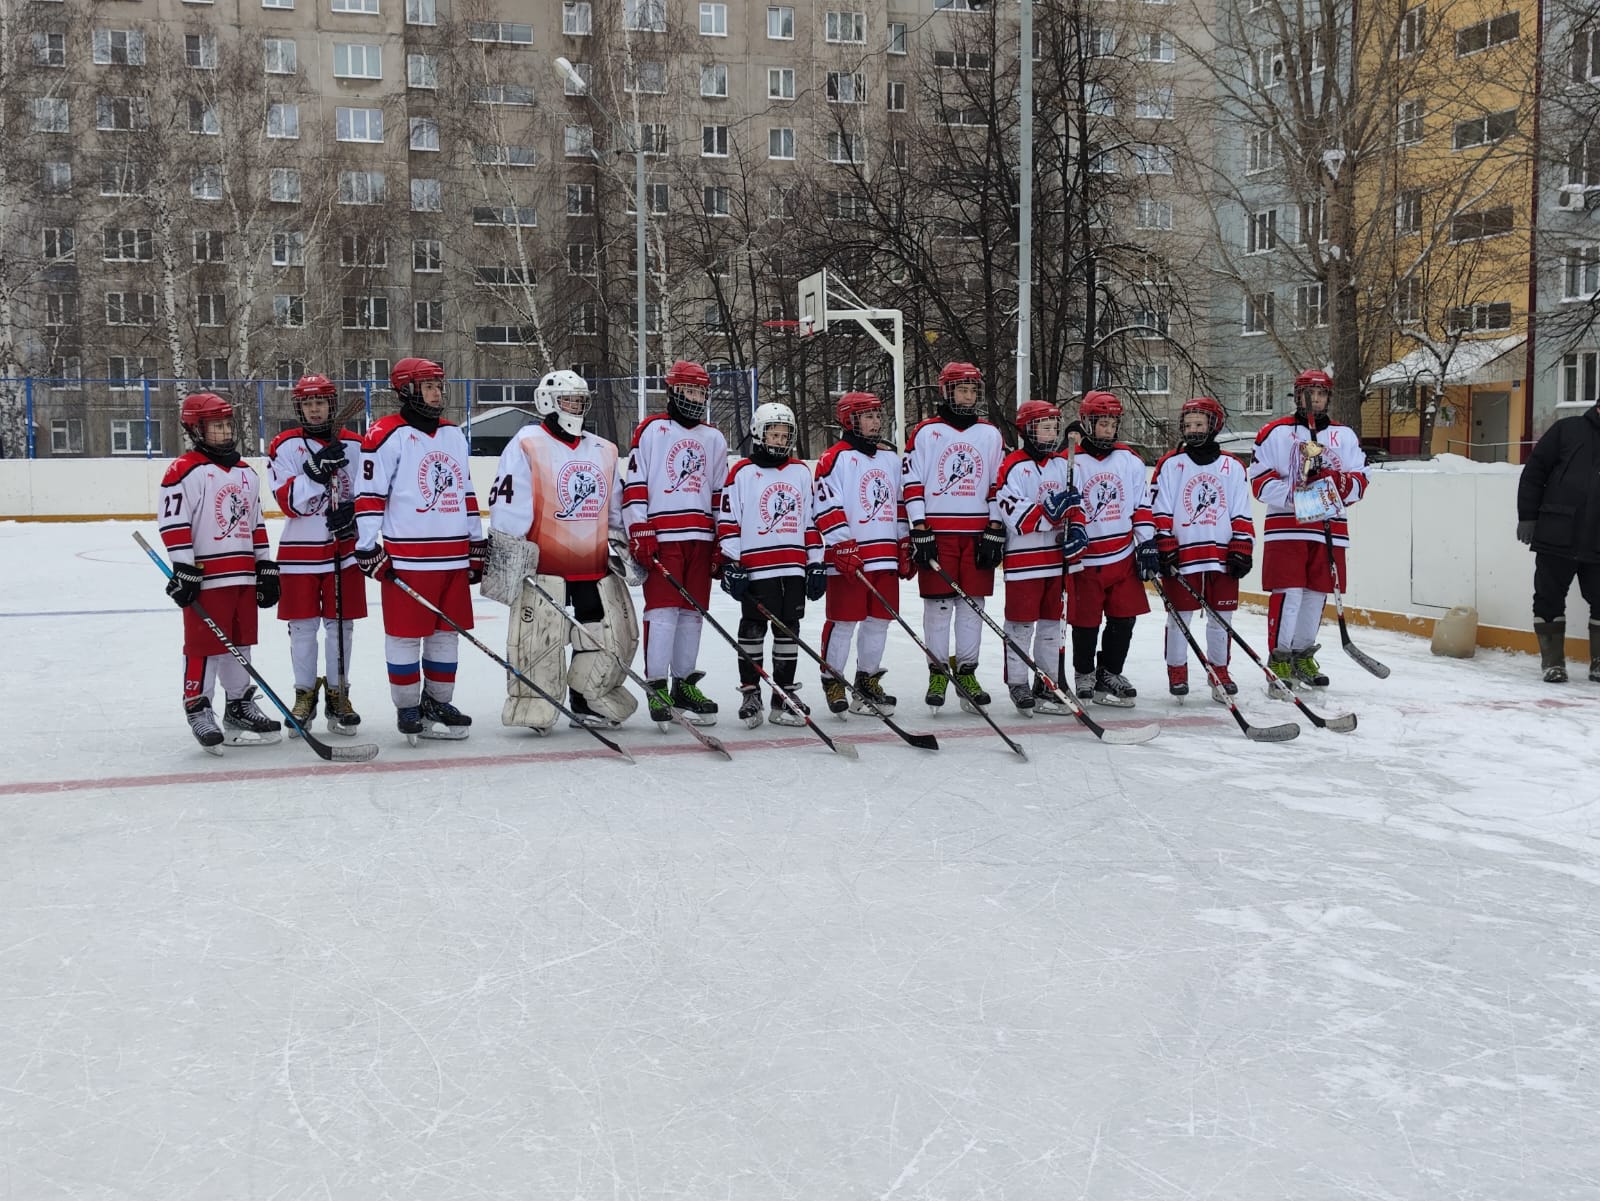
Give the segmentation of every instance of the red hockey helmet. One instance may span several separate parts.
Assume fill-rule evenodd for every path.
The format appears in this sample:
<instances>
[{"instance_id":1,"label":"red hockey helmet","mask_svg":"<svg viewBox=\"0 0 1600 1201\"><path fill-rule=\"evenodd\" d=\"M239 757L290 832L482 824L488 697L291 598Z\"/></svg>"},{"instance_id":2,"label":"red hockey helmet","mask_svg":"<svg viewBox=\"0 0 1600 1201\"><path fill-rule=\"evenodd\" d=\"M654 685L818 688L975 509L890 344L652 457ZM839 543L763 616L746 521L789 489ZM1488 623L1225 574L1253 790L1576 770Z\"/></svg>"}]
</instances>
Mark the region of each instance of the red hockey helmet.
<instances>
[{"instance_id":1,"label":"red hockey helmet","mask_svg":"<svg viewBox=\"0 0 1600 1201\"><path fill-rule=\"evenodd\" d=\"M1225 419L1224 409L1216 399L1208 396L1190 398L1182 404L1180 412L1180 430L1182 418L1192 413L1197 413L1206 417L1208 424L1206 432L1198 438L1198 444L1215 437L1223 427ZM1186 432L1183 436L1186 443L1191 440Z\"/></svg>"},{"instance_id":2,"label":"red hockey helmet","mask_svg":"<svg viewBox=\"0 0 1600 1201\"><path fill-rule=\"evenodd\" d=\"M235 439L231 436L224 442L207 441L204 436L204 423L211 421L233 421L235 417L235 407L221 396L211 392L198 392L190 394L183 399L180 409L180 423L197 449L209 452L226 453L234 451Z\"/></svg>"},{"instance_id":3,"label":"red hockey helmet","mask_svg":"<svg viewBox=\"0 0 1600 1201\"><path fill-rule=\"evenodd\" d=\"M1079 405L1079 415L1083 418L1087 418L1107 416L1120 418L1123 414L1123 407L1120 401L1114 394L1104 391L1090 391L1084 395Z\"/></svg>"},{"instance_id":4,"label":"red hockey helmet","mask_svg":"<svg viewBox=\"0 0 1600 1201\"><path fill-rule=\"evenodd\" d=\"M975 410L982 392L983 378L981 371L976 365L968 362L950 362L941 369L938 382L939 392L944 403L954 407L954 391L957 385L971 383L977 390L974 401L967 411Z\"/></svg>"},{"instance_id":5,"label":"red hockey helmet","mask_svg":"<svg viewBox=\"0 0 1600 1201\"><path fill-rule=\"evenodd\" d=\"M1332 377L1325 371L1318 369L1311 369L1301 373L1295 378L1294 387L1297 394L1301 389L1315 388L1322 388L1331 391L1333 387Z\"/></svg>"},{"instance_id":6,"label":"red hockey helmet","mask_svg":"<svg viewBox=\"0 0 1600 1201\"><path fill-rule=\"evenodd\" d=\"M704 366L696 362L678 360L671 365L664 378L668 401L668 413L686 425L693 425L705 420L707 416L711 379ZM698 395L690 393L687 389L699 389Z\"/></svg>"},{"instance_id":7,"label":"red hockey helmet","mask_svg":"<svg viewBox=\"0 0 1600 1201\"><path fill-rule=\"evenodd\" d=\"M1319 428L1326 424L1328 406L1331 402L1333 383L1332 377L1325 371L1318 369L1312 369L1300 373L1295 379L1293 395L1297 412L1305 413L1316 419ZM1310 399L1310 392L1321 389L1325 395L1321 408L1313 410Z\"/></svg>"},{"instance_id":8,"label":"red hockey helmet","mask_svg":"<svg viewBox=\"0 0 1600 1201\"><path fill-rule=\"evenodd\" d=\"M428 359L417 357L406 357L395 363L390 373L390 384L400 399L402 410L408 409L425 418L436 420L442 415L443 405L431 405L423 402L420 385L423 381L436 380L442 384L446 377L441 365Z\"/></svg>"},{"instance_id":9,"label":"red hockey helmet","mask_svg":"<svg viewBox=\"0 0 1600 1201\"><path fill-rule=\"evenodd\" d=\"M331 431L338 393L336 386L326 377L320 374L309 374L300 378L292 387L292 400L295 411L307 432L315 437L324 437ZM302 402L311 399L325 400L328 406L327 415L321 422L312 423L306 417Z\"/></svg>"},{"instance_id":10,"label":"red hockey helmet","mask_svg":"<svg viewBox=\"0 0 1600 1201\"><path fill-rule=\"evenodd\" d=\"M1052 453L1060 447L1062 435L1060 410L1053 404L1042 400L1033 399L1024 402L1018 407L1015 424L1028 450L1032 453L1041 455ZM1046 437L1042 427L1044 422L1054 422L1054 433Z\"/></svg>"},{"instance_id":11,"label":"red hockey helmet","mask_svg":"<svg viewBox=\"0 0 1600 1201\"><path fill-rule=\"evenodd\" d=\"M845 432L859 433L858 420L864 414L870 412L883 413L883 402L877 395L868 392L854 391L843 394L836 404L835 413L838 423Z\"/></svg>"}]
</instances>

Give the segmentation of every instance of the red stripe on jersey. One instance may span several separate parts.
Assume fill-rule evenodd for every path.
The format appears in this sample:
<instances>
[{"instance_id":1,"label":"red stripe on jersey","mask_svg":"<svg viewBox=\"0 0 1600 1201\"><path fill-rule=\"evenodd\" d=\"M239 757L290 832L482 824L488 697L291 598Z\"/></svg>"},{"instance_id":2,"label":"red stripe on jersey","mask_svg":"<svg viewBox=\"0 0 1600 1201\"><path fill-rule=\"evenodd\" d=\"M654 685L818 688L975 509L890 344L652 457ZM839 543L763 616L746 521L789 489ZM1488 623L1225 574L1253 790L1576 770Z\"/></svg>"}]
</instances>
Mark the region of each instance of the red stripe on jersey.
<instances>
[{"instance_id":1,"label":"red stripe on jersey","mask_svg":"<svg viewBox=\"0 0 1600 1201\"><path fill-rule=\"evenodd\" d=\"M836 505L826 510L818 513L815 520L819 530L825 534L842 526L848 526L848 521L841 508Z\"/></svg>"},{"instance_id":2,"label":"red stripe on jersey","mask_svg":"<svg viewBox=\"0 0 1600 1201\"><path fill-rule=\"evenodd\" d=\"M162 527L160 531L160 535L164 544L169 551L186 550L192 548L192 529L186 524L181 525Z\"/></svg>"},{"instance_id":3,"label":"red stripe on jersey","mask_svg":"<svg viewBox=\"0 0 1600 1201\"><path fill-rule=\"evenodd\" d=\"M362 494L355 499L355 510L358 515L377 514L381 515L385 509L387 496L382 496L367 494Z\"/></svg>"},{"instance_id":4,"label":"red stripe on jersey","mask_svg":"<svg viewBox=\"0 0 1600 1201\"><path fill-rule=\"evenodd\" d=\"M715 529L711 514L695 511L651 515L650 525L658 535L689 532L698 533L711 533Z\"/></svg>"},{"instance_id":5,"label":"red stripe on jersey","mask_svg":"<svg viewBox=\"0 0 1600 1201\"><path fill-rule=\"evenodd\" d=\"M739 562L753 573L780 567L805 567L807 563L806 551L801 547L772 547L747 551L742 556Z\"/></svg>"},{"instance_id":6,"label":"red stripe on jersey","mask_svg":"<svg viewBox=\"0 0 1600 1201\"><path fill-rule=\"evenodd\" d=\"M1281 481L1285 478L1277 471L1268 469L1253 477L1250 481L1253 495L1257 499L1262 499L1262 493L1265 486L1273 481Z\"/></svg>"},{"instance_id":7,"label":"red stripe on jersey","mask_svg":"<svg viewBox=\"0 0 1600 1201\"><path fill-rule=\"evenodd\" d=\"M622 501L623 505L644 504L648 503L648 485L644 483L631 483L625 485L622 492Z\"/></svg>"},{"instance_id":8,"label":"red stripe on jersey","mask_svg":"<svg viewBox=\"0 0 1600 1201\"><path fill-rule=\"evenodd\" d=\"M988 522L988 515L970 515L928 514L925 520L929 528L936 533L981 533L986 529Z\"/></svg>"}]
</instances>

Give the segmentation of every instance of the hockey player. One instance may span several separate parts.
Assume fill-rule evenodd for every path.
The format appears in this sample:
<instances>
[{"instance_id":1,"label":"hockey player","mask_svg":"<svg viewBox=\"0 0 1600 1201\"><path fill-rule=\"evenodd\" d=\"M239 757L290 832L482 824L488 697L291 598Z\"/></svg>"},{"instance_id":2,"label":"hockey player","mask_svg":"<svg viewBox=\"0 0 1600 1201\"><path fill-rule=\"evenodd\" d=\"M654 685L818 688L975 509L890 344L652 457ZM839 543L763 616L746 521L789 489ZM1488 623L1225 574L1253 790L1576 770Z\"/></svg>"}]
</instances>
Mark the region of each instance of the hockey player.
<instances>
[{"instance_id":1,"label":"hockey player","mask_svg":"<svg viewBox=\"0 0 1600 1201\"><path fill-rule=\"evenodd\" d=\"M264 745L281 741L281 724L258 709L247 671L228 652L192 606L203 597L203 608L247 660L258 636L258 610L279 602L279 569L272 559L259 499L259 478L236 450L233 406L213 392L195 392L183 399L179 420L193 447L172 462L162 481L159 530L173 566L166 592L183 610L184 640L183 706L194 738L211 754L220 745ZM211 693L220 676L226 701L221 729L212 710Z\"/></svg>"},{"instance_id":2,"label":"hockey player","mask_svg":"<svg viewBox=\"0 0 1600 1201\"><path fill-rule=\"evenodd\" d=\"M1346 509L1364 498L1368 483L1365 458L1356 430L1328 418L1333 382L1326 372L1311 369L1297 376L1294 387L1295 413L1265 424L1258 433L1249 477L1255 496L1267 505L1263 534L1262 586L1269 592L1268 630L1271 668L1286 684L1325 687L1329 681L1315 658L1323 607L1334 585L1324 531L1331 530L1334 562L1341 586L1348 585L1344 553L1349 541Z\"/></svg>"},{"instance_id":3,"label":"hockey player","mask_svg":"<svg viewBox=\"0 0 1600 1201\"><path fill-rule=\"evenodd\" d=\"M761 663L768 621L755 606L761 604L796 635L808 600L820 600L827 589L821 538L814 521L813 481L807 465L792 457L796 426L791 408L771 401L758 406L751 419L751 454L733 465L723 489L719 525L719 551L724 561L721 581L723 589L744 607L737 631L741 655L739 719L752 729L763 721L758 673L752 663ZM772 679L792 696L796 693L797 644L774 628ZM794 710L776 690L771 696L770 721L780 725L803 725L810 708L796 698Z\"/></svg>"},{"instance_id":4,"label":"hockey player","mask_svg":"<svg viewBox=\"0 0 1600 1201\"><path fill-rule=\"evenodd\" d=\"M635 430L623 491L623 511L632 557L649 572L642 588L644 660L650 717L659 724L670 721L675 708L696 724L713 725L719 708L698 686L704 675L697 667L703 620L653 563L657 561L703 606L709 605L716 530L728 454L725 436L708 421L709 375L701 364L678 360L666 372L667 412L647 417Z\"/></svg>"},{"instance_id":5,"label":"hockey player","mask_svg":"<svg viewBox=\"0 0 1600 1201\"><path fill-rule=\"evenodd\" d=\"M1201 604L1189 590L1199 593L1214 615L1207 623L1206 658L1223 693L1215 698L1224 702L1239 689L1229 676L1230 638L1225 624L1238 607L1239 581L1251 570L1254 533L1246 468L1235 458L1222 452L1216 440L1226 417L1220 403L1210 396L1185 400L1180 412L1181 447L1165 454L1156 467L1152 493L1152 507L1163 576L1160 586L1171 609L1166 630L1165 651L1170 694L1180 697L1188 693L1188 643L1178 622L1186 624Z\"/></svg>"},{"instance_id":6,"label":"hockey player","mask_svg":"<svg viewBox=\"0 0 1600 1201\"><path fill-rule=\"evenodd\" d=\"M295 682L294 716L304 727L316 717L319 694L326 687L328 730L353 735L361 722L349 699L348 666L353 642L354 620L366 616L365 579L355 564L354 476L359 469L361 438L357 433L333 428L338 392L334 384L323 375L309 374L294 383L291 400L302 425L282 432L269 447L269 487L286 519L279 543L278 560L283 578L277 617L287 623ZM319 629L325 632L325 675L317 672Z\"/></svg>"},{"instance_id":7,"label":"hockey player","mask_svg":"<svg viewBox=\"0 0 1600 1201\"><path fill-rule=\"evenodd\" d=\"M1149 502L1147 469L1138 453L1117 440L1123 407L1112 393L1091 390L1080 402L1079 419L1084 432L1074 466L1074 481L1083 499L1089 544L1081 556L1069 566L1068 624L1072 627L1072 655L1078 696L1108 706L1131 707L1138 693L1123 674L1136 618L1150 609L1142 581L1158 577L1160 566Z\"/></svg>"},{"instance_id":8,"label":"hockey player","mask_svg":"<svg viewBox=\"0 0 1600 1201\"><path fill-rule=\"evenodd\" d=\"M458 632L394 584L400 578L467 630L473 626L470 586L481 577L486 550L477 498L468 472L469 446L460 428L443 419L446 380L440 364L410 356L394 364L389 380L400 401L399 412L374 422L362 445L361 480L355 506L358 530L356 561L365 575L380 580L388 676L399 729L413 745L417 738L465 739L472 721L451 704L458 661Z\"/></svg>"},{"instance_id":9,"label":"hockey player","mask_svg":"<svg viewBox=\"0 0 1600 1201\"><path fill-rule=\"evenodd\" d=\"M918 588L924 600L924 634L929 648L943 660L949 651L953 618L955 654L951 661L963 709L989 704L990 698L976 679L983 625L981 616L957 596L933 566L936 562L979 606L993 591L994 573L1003 559L1006 532L994 502L993 486L1004 451L1000 430L980 417L982 374L974 364L957 362L945 365L938 378L941 398L937 415L916 425L908 432L903 461L904 495L914 560L921 569ZM925 702L932 707L943 706L951 674L931 666Z\"/></svg>"},{"instance_id":10,"label":"hockey player","mask_svg":"<svg viewBox=\"0 0 1600 1201\"><path fill-rule=\"evenodd\" d=\"M1008 533L1004 557L1006 654L1005 679L1013 705L1025 716L1041 713L1059 714L1068 710L1039 676L1032 676L1014 646L1028 652L1036 664L1055 664L1061 648L1061 624L1064 613L1063 579L1067 561L1080 555L1088 543L1080 494L1072 484L1069 460L1060 449L1063 435L1061 414L1055 405L1041 400L1028 400L1019 406L1015 421L1023 445L1005 457L998 472L996 502Z\"/></svg>"},{"instance_id":11,"label":"hockey player","mask_svg":"<svg viewBox=\"0 0 1600 1201\"><path fill-rule=\"evenodd\" d=\"M898 579L913 574L898 455L884 440L886 418L881 398L868 392L848 392L838 400L835 411L843 438L820 456L815 477L816 524L824 542L828 572L822 654L832 671L823 675L822 688L830 711L872 712L862 700L848 702L844 675L853 637L856 641L855 690L885 715L892 715L897 698L883 692L881 663L891 617L883 602L898 608ZM864 571L883 600L873 595L858 575Z\"/></svg>"},{"instance_id":12,"label":"hockey player","mask_svg":"<svg viewBox=\"0 0 1600 1201\"><path fill-rule=\"evenodd\" d=\"M509 599L511 607L506 656L519 670L553 698L569 687L573 725L616 726L633 713L638 701L622 685L638 643L638 627L625 581L608 570L609 539L623 540L617 446L583 428L591 393L584 379L571 370L548 372L537 385L534 404L541 421L522 428L501 453L488 511L492 537L522 539L538 548L533 560L538 584L560 604L570 605L583 633L570 637L574 647L569 668L564 650L572 628L535 589L523 583ZM553 726L559 713L551 703L518 678L508 675L502 725L528 727L543 735Z\"/></svg>"}]
</instances>

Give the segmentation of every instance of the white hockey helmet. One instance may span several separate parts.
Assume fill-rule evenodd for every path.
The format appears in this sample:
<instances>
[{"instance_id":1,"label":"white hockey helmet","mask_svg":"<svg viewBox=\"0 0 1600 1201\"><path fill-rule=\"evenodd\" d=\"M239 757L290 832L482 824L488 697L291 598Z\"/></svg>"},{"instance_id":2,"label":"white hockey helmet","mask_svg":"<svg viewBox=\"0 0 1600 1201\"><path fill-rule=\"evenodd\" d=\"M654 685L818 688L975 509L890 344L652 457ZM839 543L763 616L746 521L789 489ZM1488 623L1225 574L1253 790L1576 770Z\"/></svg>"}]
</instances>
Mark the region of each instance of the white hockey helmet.
<instances>
[{"instance_id":1,"label":"white hockey helmet","mask_svg":"<svg viewBox=\"0 0 1600 1201\"><path fill-rule=\"evenodd\" d=\"M796 442L796 423L794 413L789 406L776 402L767 402L757 406L751 420L752 450L774 458L786 458L792 455ZM787 427L787 433L782 445L770 442L767 431L777 426Z\"/></svg>"},{"instance_id":2,"label":"white hockey helmet","mask_svg":"<svg viewBox=\"0 0 1600 1201\"><path fill-rule=\"evenodd\" d=\"M585 415L590 405L591 397L589 386L582 376L570 370L556 370L548 373L541 379L535 390L534 410L541 417L555 415L560 429L571 437L582 433Z\"/></svg>"}]
</instances>

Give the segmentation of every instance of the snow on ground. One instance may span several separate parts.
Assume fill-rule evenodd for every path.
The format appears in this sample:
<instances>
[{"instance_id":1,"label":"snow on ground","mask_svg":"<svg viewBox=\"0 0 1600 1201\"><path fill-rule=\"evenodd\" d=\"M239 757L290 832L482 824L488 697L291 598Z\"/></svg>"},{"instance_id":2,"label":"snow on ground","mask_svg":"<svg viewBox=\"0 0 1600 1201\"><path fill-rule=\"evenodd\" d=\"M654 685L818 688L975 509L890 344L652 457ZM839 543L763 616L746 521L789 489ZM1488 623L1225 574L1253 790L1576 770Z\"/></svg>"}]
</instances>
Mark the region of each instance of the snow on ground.
<instances>
[{"instance_id":1,"label":"snow on ground","mask_svg":"<svg viewBox=\"0 0 1600 1201\"><path fill-rule=\"evenodd\" d=\"M1543 687L1525 656L1435 660L1422 640L1358 628L1358 642L1395 669L1387 682L1364 675L1334 647L1322 656L1335 684L1313 707L1361 714L1353 736L1306 730L1289 745L1248 744L1219 707L1164 696L1155 619L1140 623L1130 675L1145 693L1130 719L1166 722L1149 746L1103 747L1066 720L995 713L1031 754L1020 762L976 718L903 704L902 723L942 738L935 755L909 749L868 718L827 724L861 746L856 764L834 757L805 731L716 727L736 758L727 764L636 719L618 734L640 757L632 768L565 728L543 741L499 726L500 672L465 646L457 701L479 721L469 742L407 748L391 726L375 619L357 633L354 698L383 754L366 767L328 767L294 743L211 758L198 751L179 712L178 618L126 524L0 524L0 626L10 668L0 714L12 736L0 782L0 1197L24 1199L758 1199L946 1199L1548 1201L1600 1197L1595 1027L1600 1017L1600 863L1593 750L1600 686ZM732 653L708 631L703 662L726 713L734 706ZM923 674L908 639L890 642L890 691L919 696ZM289 693L286 639L269 621L259 664ZM1252 720L1284 720L1236 658ZM498 646L503 614L480 602L481 633ZM982 676L997 685L1000 657L991 642ZM1260 645L1264 619L1245 614L1240 627Z\"/></svg>"}]
</instances>

